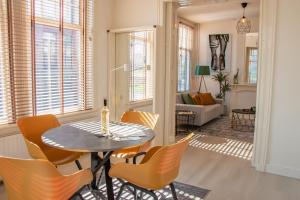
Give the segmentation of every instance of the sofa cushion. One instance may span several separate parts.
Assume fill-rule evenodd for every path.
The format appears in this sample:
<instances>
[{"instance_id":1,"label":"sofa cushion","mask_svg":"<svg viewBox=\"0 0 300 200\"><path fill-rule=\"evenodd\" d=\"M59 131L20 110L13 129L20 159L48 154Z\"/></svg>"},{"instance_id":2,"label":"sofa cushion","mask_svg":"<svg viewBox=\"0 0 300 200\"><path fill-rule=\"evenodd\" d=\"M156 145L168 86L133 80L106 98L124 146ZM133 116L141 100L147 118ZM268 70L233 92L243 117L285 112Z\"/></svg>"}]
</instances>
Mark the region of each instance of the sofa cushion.
<instances>
[{"instance_id":1,"label":"sofa cushion","mask_svg":"<svg viewBox=\"0 0 300 200\"><path fill-rule=\"evenodd\" d=\"M181 95L182 97L182 101L183 99L184 104L189 104L194 105L194 102L191 96L189 95L191 94L185 93Z\"/></svg>"},{"instance_id":2,"label":"sofa cushion","mask_svg":"<svg viewBox=\"0 0 300 200\"><path fill-rule=\"evenodd\" d=\"M201 101L201 105L212 105L216 104L216 102L212 96L211 93L199 93L199 96Z\"/></svg>"},{"instance_id":3,"label":"sofa cushion","mask_svg":"<svg viewBox=\"0 0 300 200\"><path fill-rule=\"evenodd\" d=\"M183 102L181 94L178 93L176 96L176 104L184 104L184 102Z\"/></svg>"},{"instance_id":4,"label":"sofa cushion","mask_svg":"<svg viewBox=\"0 0 300 200\"><path fill-rule=\"evenodd\" d=\"M194 104L198 105L202 105L201 102L200 96L197 94L193 94L195 95L191 95L192 98L194 102Z\"/></svg>"}]
</instances>

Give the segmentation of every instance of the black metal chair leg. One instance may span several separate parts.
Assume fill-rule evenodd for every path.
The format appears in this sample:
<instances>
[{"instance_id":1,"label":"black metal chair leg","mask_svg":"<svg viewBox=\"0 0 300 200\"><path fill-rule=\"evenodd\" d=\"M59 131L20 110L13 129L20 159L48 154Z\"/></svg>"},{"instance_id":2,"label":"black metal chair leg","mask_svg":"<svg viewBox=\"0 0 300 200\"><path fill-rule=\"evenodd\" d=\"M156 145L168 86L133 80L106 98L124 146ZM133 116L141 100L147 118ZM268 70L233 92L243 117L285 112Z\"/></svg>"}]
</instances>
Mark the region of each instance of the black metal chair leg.
<instances>
[{"instance_id":1,"label":"black metal chair leg","mask_svg":"<svg viewBox=\"0 0 300 200\"><path fill-rule=\"evenodd\" d=\"M96 184L98 188L99 188L101 181L102 176L104 171L104 168L103 168L100 173L100 175L97 181L97 184Z\"/></svg>"},{"instance_id":2,"label":"black metal chair leg","mask_svg":"<svg viewBox=\"0 0 300 200\"><path fill-rule=\"evenodd\" d=\"M82 167L79 161L77 160L75 160L75 162L79 170L82 170Z\"/></svg>"},{"instance_id":3,"label":"black metal chair leg","mask_svg":"<svg viewBox=\"0 0 300 200\"><path fill-rule=\"evenodd\" d=\"M171 189L173 198L174 200L178 200L175 188L173 183L170 183L169 185Z\"/></svg>"},{"instance_id":4,"label":"black metal chair leg","mask_svg":"<svg viewBox=\"0 0 300 200\"><path fill-rule=\"evenodd\" d=\"M137 190L138 189L134 188L134 200L138 200Z\"/></svg>"},{"instance_id":5,"label":"black metal chair leg","mask_svg":"<svg viewBox=\"0 0 300 200\"><path fill-rule=\"evenodd\" d=\"M79 200L84 200L84 199L80 193L79 192L78 197L81 199Z\"/></svg>"},{"instance_id":6,"label":"black metal chair leg","mask_svg":"<svg viewBox=\"0 0 300 200\"><path fill-rule=\"evenodd\" d=\"M119 200L121 196L124 189L127 185L125 182L121 187L118 194L116 198L116 200Z\"/></svg>"},{"instance_id":7,"label":"black metal chair leg","mask_svg":"<svg viewBox=\"0 0 300 200\"><path fill-rule=\"evenodd\" d=\"M147 193L155 199L153 200L158 200L158 198L154 192L155 191L147 191L149 192L145 192Z\"/></svg>"}]
</instances>

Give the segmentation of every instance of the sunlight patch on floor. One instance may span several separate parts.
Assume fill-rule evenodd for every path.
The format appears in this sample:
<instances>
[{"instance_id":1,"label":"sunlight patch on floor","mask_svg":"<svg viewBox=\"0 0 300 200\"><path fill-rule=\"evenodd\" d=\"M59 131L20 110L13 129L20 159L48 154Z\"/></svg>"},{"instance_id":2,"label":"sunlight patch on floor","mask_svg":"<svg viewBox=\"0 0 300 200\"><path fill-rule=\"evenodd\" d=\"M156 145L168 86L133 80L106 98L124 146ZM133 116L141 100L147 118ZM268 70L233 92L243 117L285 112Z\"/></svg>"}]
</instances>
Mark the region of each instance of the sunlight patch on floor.
<instances>
[{"instance_id":1,"label":"sunlight patch on floor","mask_svg":"<svg viewBox=\"0 0 300 200\"><path fill-rule=\"evenodd\" d=\"M253 144L247 142L236 140L224 138L210 136L202 135L195 135L190 142L189 146L196 148L204 149L210 151L216 152L225 155L236 157L247 160L251 160L253 151Z\"/></svg>"}]
</instances>

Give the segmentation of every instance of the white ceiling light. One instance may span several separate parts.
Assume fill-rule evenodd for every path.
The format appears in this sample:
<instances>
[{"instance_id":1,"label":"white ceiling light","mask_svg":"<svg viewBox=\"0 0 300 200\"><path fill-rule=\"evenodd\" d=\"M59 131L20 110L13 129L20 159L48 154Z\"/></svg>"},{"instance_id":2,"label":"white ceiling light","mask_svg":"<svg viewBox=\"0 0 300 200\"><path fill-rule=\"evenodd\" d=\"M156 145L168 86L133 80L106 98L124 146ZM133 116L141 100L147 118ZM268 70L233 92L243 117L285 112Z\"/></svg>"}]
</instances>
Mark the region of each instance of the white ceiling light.
<instances>
[{"instance_id":1,"label":"white ceiling light","mask_svg":"<svg viewBox=\"0 0 300 200\"><path fill-rule=\"evenodd\" d=\"M241 3L242 6L244 10L243 11L243 16L237 23L237 31L239 34L243 34L248 33L251 31L251 23L250 19L246 18L245 15L245 8L247 7L248 3Z\"/></svg>"}]
</instances>

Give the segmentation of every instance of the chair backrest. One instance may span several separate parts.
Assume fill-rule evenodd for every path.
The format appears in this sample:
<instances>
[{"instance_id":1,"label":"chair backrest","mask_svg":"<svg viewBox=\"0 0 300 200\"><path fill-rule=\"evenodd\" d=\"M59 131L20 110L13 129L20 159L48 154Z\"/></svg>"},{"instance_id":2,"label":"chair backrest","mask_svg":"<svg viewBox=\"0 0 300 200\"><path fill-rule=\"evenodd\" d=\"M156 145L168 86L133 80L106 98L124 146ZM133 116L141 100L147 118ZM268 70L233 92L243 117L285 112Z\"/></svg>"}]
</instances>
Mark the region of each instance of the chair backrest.
<instances>
[{"instance_id":1,"label":"chair backrest","mask_svg":"<svg viewBox=\"0 0 300 200\"><path fill-rule=\"evenodd\" d=\"M127 123L132 123L142 125L152 129L154 129L157 123L159 116L158 114L153 113L149 112L133 111L128 111L124 113L121 118L121 121Z\"/></svg>"},{"instance_id":2,"label":"chair backrest","mask_svg":"<svg viewBox=\"0 0 300 200\"><path fill-rule=\"evenodd\" d=\"M40 116L26 117L22 118L17 121L17 124L21 132L25 138L41 147L41 148L45 146L42 141L41 139L41 135L48 130L52 128L56 128L56 127L60 126L60 124L56 117L53 115L42 115Z\"/></svg>"},{"instance_id":3,"label":"chair backrest","mask_svg":"<svg viewBox=\"0 0 300 200\"><path fill-rule=\"evenodd\" d=\"M145 164L147 165L149 171L153 173L152 177L156 177L155 179L159 181L161 183L156 183L163 185L168 184L173 181L178 176L180 165L181 160L184 153L187 147L189 142L193 136L195 134L191 133L186 137L174 144L166 146L161 147Z\"/></svg>"},{"instance_id":4,"label":"chair backrest","mask_svg":"<svg viewBox=\"0 0 300 200\"><path fill-rule=\"evenodd\" d=\"M16 200L27 200L50 199L66 199L70 197L70 193L75 191L65 191L69 187L64 188L66 184L70 184L64 182L64 178L50 162L45 160L24 160L12 158L0 157L0 176L3 178L5 186L9 199ZM60 191L65 189L64 192Z\"/></svg>"}]
</instances>

